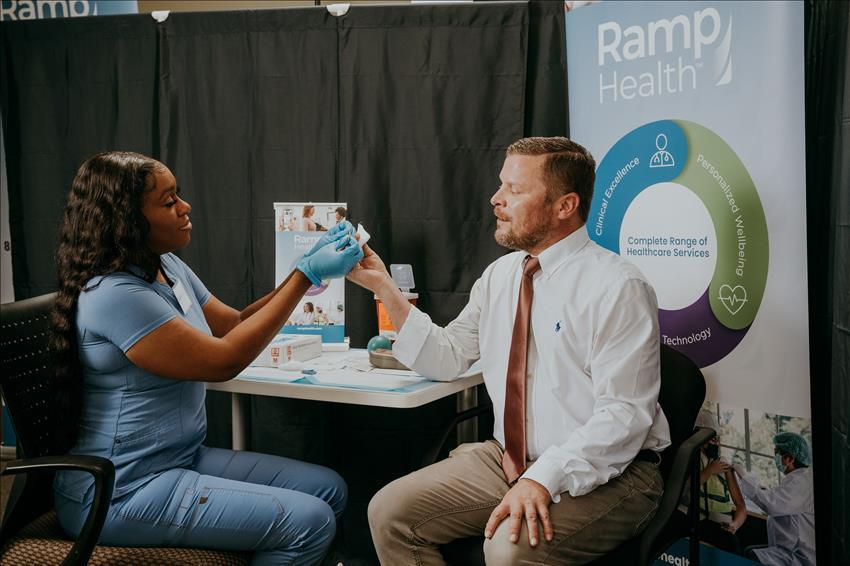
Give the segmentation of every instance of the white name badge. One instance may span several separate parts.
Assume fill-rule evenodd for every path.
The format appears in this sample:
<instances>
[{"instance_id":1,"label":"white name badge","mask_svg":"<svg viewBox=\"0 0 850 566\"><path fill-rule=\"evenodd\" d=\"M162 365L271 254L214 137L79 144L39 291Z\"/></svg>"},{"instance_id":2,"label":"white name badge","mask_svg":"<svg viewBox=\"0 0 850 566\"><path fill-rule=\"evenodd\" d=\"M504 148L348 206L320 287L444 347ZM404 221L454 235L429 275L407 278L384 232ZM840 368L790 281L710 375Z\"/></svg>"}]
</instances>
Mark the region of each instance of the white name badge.
<instances>
[{"instance_id":1,"label":"white name badge","mask_svg":"<svg viewBox=\"0 0 850 566\"><path fill-rule=\"evenodd\" d=\"M173 291L184 314L187 316L192 305L192 300L183 285L181 281L178 280L172 288Z\"/></svg>"}]
</instances>

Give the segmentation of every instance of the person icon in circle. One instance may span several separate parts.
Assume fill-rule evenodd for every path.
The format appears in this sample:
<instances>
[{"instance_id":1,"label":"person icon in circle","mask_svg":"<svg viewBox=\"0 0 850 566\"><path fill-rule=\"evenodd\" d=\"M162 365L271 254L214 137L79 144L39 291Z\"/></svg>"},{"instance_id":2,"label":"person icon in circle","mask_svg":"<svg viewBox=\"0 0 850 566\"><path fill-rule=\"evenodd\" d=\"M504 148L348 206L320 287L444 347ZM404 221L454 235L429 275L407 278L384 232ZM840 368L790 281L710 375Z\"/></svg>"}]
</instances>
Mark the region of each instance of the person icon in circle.
<instances>
[{"instance_id":1,"label":"person icon in circle","mask_svg":"<svg viewBox=\"0 0 850 566\"><path fill-rule=\"evenodd\" d=\"M656 138L655 143L658 151L655 152L652 157L649 164L650 168L670 167L675 165L675 161L671 153L665 150L668 144L667 136L661 132Z\"/></svg>"}]
</instances>

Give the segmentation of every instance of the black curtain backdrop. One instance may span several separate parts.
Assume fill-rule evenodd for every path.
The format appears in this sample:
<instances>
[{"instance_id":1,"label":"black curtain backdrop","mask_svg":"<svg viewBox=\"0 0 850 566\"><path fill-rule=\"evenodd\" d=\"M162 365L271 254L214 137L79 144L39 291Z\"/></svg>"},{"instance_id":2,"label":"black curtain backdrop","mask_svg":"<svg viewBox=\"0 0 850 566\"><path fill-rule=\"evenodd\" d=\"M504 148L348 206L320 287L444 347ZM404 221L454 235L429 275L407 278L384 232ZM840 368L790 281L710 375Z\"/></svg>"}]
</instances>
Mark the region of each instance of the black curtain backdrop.
<instances>
[{"instance_id":1,"label":"black curtain backdrop","mask_svg":"<svg viewBox=\"0 0 850 566\"><path fill-rule=\"evenodd\" d=\"M78 165L89 155L104 149L124 149L154 154L156 145L155 118L157 94L156 57L157 52L156 29L149 17L138 16L0 23L1 63L0 98L5 139L15 295L18 300L56 290L55 252L58 244L58 231L68 188Z\"/></svg>"},{"instance_id":2,"label":"black curtain backdrop","mask_svg":"<svg viewBox=\"0 0 850 566\"><path fill-rule=\"evenodd\" d=\"M170 167L193 208L194 242L180 253L219 298L239 307L266 293L273 283L273 201L348 201L354 221L363 221L375 238L372 242L388 262L413 263L421 305L439 322L447 322L459 311L476 276L503 251L492 239L493 219L488 199L496 187L505 146L523 135L564 135L568 131L562 9L554 3L499 3L468 6L354 6L345 17L334 18L323 8L173 14L160 25L146 15L4 23L0 28L3 70L0 91L6 140L16 298L24 298L55 290L54 256L61 213L74 169L89 155L107 149L128 149L152 155ZM349 285L353 342L364 343L375 332L373 305L365 293Z\"/></svg>"},{"instance_id":3,"label":"black curtain backdrop","mask_svg":"<svg viewBox=\"0 0 850 566\"><path fill-rule=\"evenodd\" d=\"M180 253L217 297L230 305L244 305L268 292L274 283L274 201L335 201L338 140L337 20L324 9L296 9L290 10L199 13L174 13L159 28L159 158L172 169L193 208L193 243Z\"/></svg>"},{"instance_id":4,"label":"black curtain backdrop","mask_svg":"<svg viewBox=\"0 0 850 566\"><path fill-rule=\"evenodd\" d=\"M160 25L147 15L0 23L0 102L6 143L15 290L18 299L55 290L55 255L60 213L75 169L87 156L105 149L128 149L152 155L170 166L193 207L194 240L181 255L220 299L239 308L265 293L273 285L273 201L348 201L354 221L363 221L373 235L374 246L387 262L413 263L422 307L441 325L456 316L481 269L503 252L492 240L493 221L487 202L496 185L505 146L522 135L563 135L568 132L562 8L560 2L508 3L447 6L355 6L342 18L331 17L324 8L173 15ZM808 223L812 390L819 562L841 564L850 553L847 479L850 475L850 173L847 2L806 0L807 219ZM409 412L266 398L251 400L251 448L329 465L345 475L352 493L342 532L349 554L374 559L364 518L367 501L380 486L417 466L421 452L455 408L452 398ZM357 347L376 331L373 297L349 284L347 291L348 331ZM229 447L230 416L227 397L209 394L209 444Z\"/></svg>"},{"instance_id":5,"label":"black curtain backdrop","mask_svg":"<svg viewBox=\"0 0 850 566\"><path fill-rule=\"evenodd\" d=\"M807 218L812 415L813 427L818 562L845 565L850 555L850 494L847 489L850 476L850 38L848 34L848 3L844 1L807 1L805 6L806 30L806 114Z\"/></svg>"},{"instance_id":6,"label":"black curtain backdrop","mask_svg":"<svg viewBox=\"0 0 850 566\"><path fill-rule=\"evenodd\" d=\"M506 146L524 135L564 135L568 134L563 9L560 2L503 2L447 6L354 6L339 19L322 8L203 13L174 13L161 25L146 15L6 23L0 25L1 100L7 153L15 292L18 300L56 289L54 257L62 208L76 167L89 155L106 149L128 149L151 155L170 167L193 210L193 242L180 254L220 300L239 308L269 291L274 285L273 201L346 201L353 220L363 222L374 238L370 243L388 263L412 263L422 308L440 325L453 319L465 303L472 285L487 264L504 252L491 238L495 225L488 199L496 189ZM368 500L380 486L418 467L423 452L455 411L454 397L413 410L381 409L271 398L251 398L250 448L327 465L341 472L349 483L350 497L342 532L345 553L375 561L365 517ZM352 285L346 286L347 330L354 346L363 346L377 329L373 296ZM209 445L230 446L230 407L227 395L208 394ZM482 422L481 435L488 436L492 426Z\"/></svg>"}]
</instances>

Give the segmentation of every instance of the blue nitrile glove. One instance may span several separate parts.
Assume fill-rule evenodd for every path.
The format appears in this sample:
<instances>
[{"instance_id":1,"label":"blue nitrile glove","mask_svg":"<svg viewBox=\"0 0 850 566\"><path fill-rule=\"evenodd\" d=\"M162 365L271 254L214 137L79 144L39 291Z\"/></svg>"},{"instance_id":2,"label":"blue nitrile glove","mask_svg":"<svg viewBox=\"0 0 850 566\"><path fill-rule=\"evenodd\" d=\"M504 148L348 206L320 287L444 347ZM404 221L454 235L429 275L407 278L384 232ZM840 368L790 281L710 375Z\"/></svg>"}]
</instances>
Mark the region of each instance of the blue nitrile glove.
<instances>
[{"instance_id":1,"label":"blue nitrile glove","mask_svg":"<svg viewBox=\"0 0 850 566\"><path fill-rule=\"evenodd\" d=\"M320 286L323 280L345 276L363 257L363 252L353 235L347 235L334 242L329 243L315 251L311 250L309 255L302 257L296 266L311 282L315 286Z\"/></svg>"},{"instance_id":2,"label":"blue nitrile glove","mask_svg":"<svg viewBox=\"0 0 850 566\"><path fill-rule=\"evenodd\" d=\"M354 236L356 229L349 221L343 220L332 227L320 237L314 245L303 257L311 256L321 248L332 242L335 242L348 235Z\"/></svg>"}]
</instances>

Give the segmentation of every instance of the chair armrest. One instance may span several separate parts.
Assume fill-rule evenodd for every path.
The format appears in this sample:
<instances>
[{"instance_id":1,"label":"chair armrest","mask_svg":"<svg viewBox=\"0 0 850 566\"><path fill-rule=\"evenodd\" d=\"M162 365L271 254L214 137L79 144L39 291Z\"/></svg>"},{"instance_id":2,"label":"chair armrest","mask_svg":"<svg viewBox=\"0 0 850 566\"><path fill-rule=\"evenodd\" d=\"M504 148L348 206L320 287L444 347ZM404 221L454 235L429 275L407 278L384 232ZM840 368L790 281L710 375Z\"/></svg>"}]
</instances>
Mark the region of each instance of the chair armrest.
<instances>
[{"instance_id":1,"label":"chair armrest","mask_svg":"<svg viewBox=\"0 0 850 566\"><path fill-rule=\"evenodd\" d=\"M106 458L84 455L61 455L15 460L9 462L1 474L8 475L24 473L69 470L88 472L94 476L95 486L93 502L85 522L73 547L63 562L63 566L73 566L86 564L97 543L110 505L114 483L115 472L113 463Z\"/></svg>"},{"instance_id":2,"label":"chair armrest","mask_svg":"<svg viewBox=\"0 0 850 566\"><path fill-rule=\"evenodd\" d=\"M492 405L490 402L471 408L458 413L448 426L444 430L439 442L433 445L425 454L422 461L421 467L425 467L434 463L447 442L452 431L456 429L457 425L466 420L477 417L492 409Z\"/></svg>"},{"instance_id":3,"label":"chair armrest","mask_svg":"<svg viewBox=\"0 0 850 566\"><path fill-rule=\"evenodd\" d=\"M678 506L686 481L693 476L694 472L699 476L699 451L702 446L717 434L713 429L698 427L690 436L681 443L675 453L665 485L663 494L656 514L644 530L640 537L639 564L648 564L658 548L659 543L665 545L674 541L657 541L659 536ZM693 536L698 518L698 498L692 495L690 500L697 505L689 505L689 525ZM695 487L698 495L699 486L698 482L692 482L692 492Z\"/></svg>"}]
</instances>

